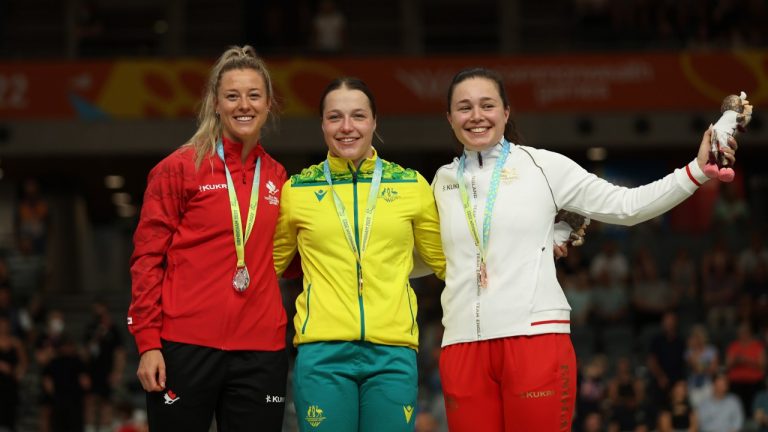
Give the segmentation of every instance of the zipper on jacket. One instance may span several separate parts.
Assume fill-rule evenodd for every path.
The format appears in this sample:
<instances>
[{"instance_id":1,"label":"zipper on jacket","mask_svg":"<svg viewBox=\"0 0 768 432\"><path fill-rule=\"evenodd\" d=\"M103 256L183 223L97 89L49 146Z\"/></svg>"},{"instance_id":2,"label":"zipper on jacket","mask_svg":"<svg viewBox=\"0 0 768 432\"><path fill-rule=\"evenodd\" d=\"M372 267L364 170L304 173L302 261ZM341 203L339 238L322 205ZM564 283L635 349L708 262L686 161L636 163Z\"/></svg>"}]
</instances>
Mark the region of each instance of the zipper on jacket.
<instances>
[{"instance_id":1,"label":"zipper on jacket","mask_svg":"<svg viewBox=\"0 0 768 432\"><path fill-rule=\"evenodd\" d=\"M411 297L409 287L410 286L406 283L405 287L406 291L406 294L408 298L408 303L409 307L410 315L412 322L410 332L411 335L415 334L414 333L414 328L416 324L415 316L414 315L413 311L413 307L411 303Z\"/></svg>"},{"instance_id":2,"label":"zipper on jacket","mask_svg":"<svg viewBox=\"0 0 768 432\"><path fill-rule=\"evenodd\" d=\"M482 155L480 151L478 151L478 157L479 167L482 168L483 166L483 160Z\"/></svg>"},{"instance_id":3,"label":"zipper on jacket","mask_svg":"<svg viewBox=\"0 0 768 432\"><path fill-rule=\"evenodd\" d=\"M358 214L358 190L357 192L359 167L355 169L349 167L352 175L353 189L354 226L355 234L355 241L359 252L360 250L359 227ZM355 289L358 293L358 299L360 315L360 340L365 341L365 330L364 307L362 293L358 288L356 283ZM360 279L362 270L359 262L356 262L356 282Z\"/></svg>"},{"instance_id":4,"label":"zipper on jacket","mask_svg":"<svg viewBox=\"0 0 768 432\"><path fill-rule=\"evenodd\" d=\"M309 283L307 288L306 311L306 316L303 324L301 329L301 333L305 335L306 326L307 326L310 314L310 305L311 287L312 287L311 283Z\"/></svg>"}]
</instances>

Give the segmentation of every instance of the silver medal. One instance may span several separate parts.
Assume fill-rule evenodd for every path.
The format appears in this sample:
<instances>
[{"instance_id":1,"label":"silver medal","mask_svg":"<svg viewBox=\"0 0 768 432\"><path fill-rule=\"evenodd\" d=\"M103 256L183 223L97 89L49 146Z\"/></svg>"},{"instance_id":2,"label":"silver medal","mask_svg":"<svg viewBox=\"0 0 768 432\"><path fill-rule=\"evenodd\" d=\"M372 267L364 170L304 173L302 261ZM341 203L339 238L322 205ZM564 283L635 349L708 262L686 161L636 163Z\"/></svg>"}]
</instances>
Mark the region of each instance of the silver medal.
<instances>
[{"instance_id":1,"label":"silver medal","mask_svg":"<svg viewBox=\"0 0 768 432\"><path fill-rule=\"evenodd\" d=\"M245 266L237 268L233 280L233 286L236 291L240 292L244 292L247 288L249 284L250 280L249 274L247 268Z\"/></svg>"}]
</instances>

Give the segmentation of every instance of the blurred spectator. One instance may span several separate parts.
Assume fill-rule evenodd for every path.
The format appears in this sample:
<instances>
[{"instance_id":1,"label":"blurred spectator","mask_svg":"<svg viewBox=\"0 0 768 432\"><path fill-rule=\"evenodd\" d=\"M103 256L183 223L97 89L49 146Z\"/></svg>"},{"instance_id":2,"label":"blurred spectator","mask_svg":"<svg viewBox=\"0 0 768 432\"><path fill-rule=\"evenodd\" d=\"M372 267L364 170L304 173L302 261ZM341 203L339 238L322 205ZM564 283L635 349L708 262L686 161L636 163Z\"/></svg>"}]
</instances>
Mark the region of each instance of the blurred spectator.
<instances>
[{"instance_id":1,"label":"blurred spectator","mask_svg":"<svg viewBox=\"0 0 768 432\"><path fill-rule=\"evenodd\" d=\"M733 257L722 236L715 243L702 257L702 278L701 276L703 306L707 311L707 319L710 329L718 329L724 326L733 327L736 320L736 301L738 294L738 288Z\"/></svg>"},{"instance_id":2,"label":"blurred spectator","mask_svg":"<svg viewBox=\"0 0 768 432\"><path fill-rule=\"evenodd\" d=\"M678 300L678 307L679 317L684 326L690 324L697 322L704 318L701 312L698 283L697 280L698 275L696 265L691 257L688 249L684 247L680 247L676 252L669 265L669 277L670 289Z\"/></svg>"},{"instance_id":3,"label":"blurred spectator","mask_svg":"<svg viewBox=\"0 0 768 432\"><path fill-rule=\"evenodd\" d=\"M16 235L18 239L25 238L30 240L32 254L44 256L48 240L49 228L49 210L48 205L42 196L37 179L29 178L23 182L19 196L16 210L15 221Z\"/></svg>"},{"instance_id":4,"label":"blurred spectator","mask_svg":"<svg viewBox=\"0 0 768 432\"><path fill-rule=\"evenodd\" d=\"M601 246L601 250L593 257L590 267L590 276L595 279L600 278L603 272L607 272L607 276L612 283L627 284L629 273L629 263L625 255L618 250L618 246L614 240L606 240Z\"/></svg>"},{"instance_id":5,"label":"blurred spectator","mask_svg":"<svg viewBox=\"0 0 768 432\"><path fill-rule=\"evenodd\" d=\"M743 20L737 28L742 32L742 39L746 46L753 46L751 47L764 46L768 41L768 34L766 33L765 24L768 20L768 4L763 0L747 0L739 4L742 6L742 14Z\"/></svg>"},{"instance_id":6,"label":"blurred spectator","mask_svg":"<svg viewBox=\"0 0 768 432\"><path fill-rule=\"evenodd\" d=\"M89 57L105 53L105 48L103 39L104 35L104 25L101 11L97 0L74 0L75 14L75 38L78 50L77 54L81 57Z\"/></svg>"},{"instance_id":7,"label":"blurred spectator","mask_svg":"<svg viewBox=\"0 0 768 432\"><path fill-rule=\"evenodd\" d=\"M720 182L720 192L713 206L713 220L716 231L729 236L739 235L738 230L743 229L743 224L749 221L750 213L749 208L746 201L737 188L736 182Z\"/></svg>"},{"instance_id":8,"label":"blurred spectator","mask_svg":"<svg viewBox=\"0 0 768 432\"><path fill-rule=\"evenodd\" d=\"M55 357L63 336L64 335L65 323L63 314L57 310L52 310L47 316L46 326L41 331L34 342L35 355L35 359L39 369L44 371L50 363ZM53 402L53 396L45 389L44 382L41 382L41 388L40 395L38 400L40 413L40 432L47 432L51 431L51 414Z\"/></svg>"},{"instance_id":9,"label":"blurred spectator","mask_svg":"<svg viewBox=\"0 0 768 432\"><path fill-rule=\"evenodd\" d=\"M14 297L20 306L25 306L31 297L44 289L46 281L46 274L45 257L34 253L32 238L26 235L22 235L18 239L17 249L7 257L8 269L9 269L10 283Z\"/></svg>"},{"instance_id":10,"label":"blurred spectator","mask_svg":"<svg viewBox=\"0 0 768 432\"><path fill-rule=\"evenodd\" d=\"M765 247L761 232L752 232L749 246L740 252L737 260L736 267L742 298L742 303L744 311L743 318L748 319L761 325L768 323L768 248Z\"/></svg>"},{"instance_id":11,"label":"blurred spectator","mask_svg":"<svg viewBox=\"0 0 768 432\"><path fill-rule=\"evenodd\" d=\"M308 0L295 0L290 2L274 0L253 2L243 2L244 17L246 36L248 40L253 42L259 53L272 53L283 55L290 53L301 53L306 54L306 46L311 43L312 23L312 2ZM286 28L291 28L290 32L285 31Z\"/></svg>"},{"instance_id":12,"label":"blurred spectator","mask_svg":"<svg viewBox=\"0 0 768 432\"><path fill-rule=\"evenodd\" d=\"M48 311L44 299L44 295L37 293L30 300L24 309L20 309L19 313L21 317L22 327L26 333L26 341L31 346L35 346L36 341L38 341L40 333L45 332L48 323Z\"/></svg>"},{"instance_id":13,"label":"blurred spectator","mask_svg":"<svg viewBox=\"0 0 768 432\"><path fill-rule=\"evenodd\" d=\"M50 423L52 432L80 432L84 430L84 396L90 385L90 380L87 373L85 364L78 353L77 346L72 338L65 334L60 338L58 347L53 358L42 371L42 379L44 390L51 398L51 419Z\"/></svg>"},{"instance_id":14,"label":"blurred spectator","mask_svg":"<svg viewBox=\"0 0 768 432\"><path fill-rule=\"evenodd\" d=\"M577 20L577 24L576 28L580 30L579 39L589 44L602 47L606 45L606 41L610 40L611 28L611 13L609 7L610 2L606 0L574 0L575 16Z\"/></svg>"},{"instance_id":15,"label":"blurred spectator","mask_svg":"<svg viewBox=\"0 0 768 432\"><path fill-rule=\"evenodd\" d=\"M750 277L745 279L741 288L742 296L742 301L743 319L754 322L761 326L768 324L768 263L763 262L759 262Z\"/></svg>"},{"instance_id":16,"label":"blurred spectator","mask_svg":"<svg viewBox=\"0 0 768 432\"><path fill-rule=\"evenodd\" d=\"M10 279L8 267L7 262L5 256L0 255L0 288L9 287L10 285Z\"/></svg>"},{"instance_id":17,"label":"blurred spectator","mask_svg":"<svg viewBox=\"0 0 768 432\"><path fill-rule=\"evenodd\" d=\"M608 420L608 430L634 430L637 424L636 413L638 406L638 400L635 391L635 381L637 380L632 369L632 364L630 359L626 357L620 357L616 363L616 371L613 377L609 380L607 388L606 409L606 416Z\"/></svg>"},{"instance_id":18,"label":"blurred spectator","mask_svg":"<svg viewBox=\"0 0 768 432\"><path fill-rule=\"evenodd\" d=\"M11 334L18 338L23 339L27 330L28 325L23 322L29 318L25 318L25 313L14 305L12 292L10 288L6 286L0 286L0 316L2 316L8 320L11 330Z\"/></svg>"},{"instance_id":19,"label":"blurred spectator","mask_svg":"<svg viewBox=\"0 0 768 432\"><path fill-rule=\"evenodd\" d=\"M758 432L768 432L768 390L764 387L755 397L752 407L754 421Z\"/></svg>"},{"instance_id":20,"label":"blurred spectator","mask_svg":"<svg viewBox=\"0 0 768 432\"><path fill-rule=\"evenodd\" d=\"M582 269L577 273L563 277L562 287L565 295L571 308L571 324L575 326L584 326L588 324L593 310L594 298L594 293L590 286L588 273L586 269Z\"/></svg>"},{"instance_id":21,"label":"blurred spectator","mask_svg":"<svg viewBox=\"0 0 768 432\"><path fill-rule=\"evenodd\" d=\"M741 281L752 279L761 264L768 265L768 249L764 243L762 233L758 231L754 231L750 234L749 245L739 253L737 260L736 267L739 277Z\"/></svg>"},{"instance_id":22,"label":"blurred spectator","mask_svg":"<svg viewBox=\"0 0 768 432\"><path fill-rule=\"evenodd\" d=\"M582 424L582 432L603 432L606 430L604 424L603 415L599 412L590 412L585 415Z\"/></svg>"},{"instance_id":23,"label":"blurred spectator","mask_svg":"<svg viewBox=\"0 0 768 432\"><path fill-rule=\"evenodd\" d=\"M582 418L586 418L590 413L602 413L603 405L607 391L607 380L605 375L607 367L607 358L602 355L596 355L587 363L582 367L581 374L577 390L576 411L577 415Z\"/></svg>"},{"instance_id":24,"label":"blurred spectator","mask_svg":"<svg viewBox=\"0 0 768 432\"><path fill-rule=\"evenodd\" d=\"M657 423L658 413L658 405L656 401L652 399L648 393L646 381L637 378L634 383L634 389L636 401L635 416L635 422L636 426L634 430L637 432L649 432L654 429Z\"/></svg>"},{"instance_id":25,"label":"blurred spectator","mask_svg":"<svg viewBox=\"0 0 768 432\"><path fill-rule=\"evenodd\" d=\"M759 340L753 337L751 326L748 322L743 322L739 325L737 339L728 346L726 357L726 367L731 389L740 399L747 415L751 415L752 402L756 393L764 387L766 363L765 345Z\"/></svg>"},{"instance_id":26,"label":"blurred spectator","mask_svg":"<svg viewBox=\"0 0 768 432\"><path fill-rule=\"evenodd\" d=\"M4 316L0 315L0 430L16 431L17 415L17 408L19 404L19 384L24 376L28 365L26 350L20 339L12 334L9 320Z\"/></svg>"},{"instance_id":27,"label":"blurred spectator","mask_svg":"<svg viewBox=\"0 0 768 432\"><path fill-rule=\"evenodd\" d=\"M688 341L688 346L685 354L685 358L688 369L688 373L687 384L691 402L694 407L697 407L701 401L710 396L712 392L712 381L719 368L719 358L717 348L708 342L708 334L706 328L702 325L696 325L691 329Z\"/></svg>"},{"instance_id":28,"label":"blurred spectator","mask_svg":"<svg viewBox=\"0 0 768 432\"><path fill-rule=\"evenodd\" d=\"M93 427L97 430L111 426L112 422L112 398L114 389L121 383L125 364L125 351L120 331L113 321L108 309L102 301L96 301L92 304L93 316L92 321L87 325L84 340L89 378L91 382L91 391L86 397L86 424Z\"/></svg>"},{"instance_id":29,"label":"blurred spectator","mask_svg":"<svg viewBox=\"0 0 768 432\"><path fill-rule=\"evenodd\" d=\"M604 269L597 273L593 283L593 295L594 315L598 325L603 326L621 323L628 323L629 299L625 285L621 282L611 277L609 269Z\"/></svg>"},{"instance_id":30,"label":"blurred spectator","mask_svg":"<svg viewBox=\"0 0 768 432\"><path fill-rule=\"evenodd\" d=\"M115 411L117 423L113 430L116 432L148 432L147 415L143 409L137 409L129 402L125 401L120 403L116 404Z\"/></svg>"},{"instance_id":31,"label":"blurred spectator","mask_svg":"<svg viewBox=\"0 0 768 432\"><path fill-rule=\"evenodd\" d=\"M713 385L713 393L709 398L705 399L697 410L702 432L736 432L740 431L744 423L744 412L739 398L733 394L729 392L729 384L727 376L723 374L718 374L715 378Z\"/></svg>"},{"instance_id":32,"label":"blurred spectator","mask_svg":"<svg viewBox=\"0 0 768 432\"><path fill-rule=\"evenodd\" d=\"M650 324L659 322L664 312L677 306L677 299L666 280L660 278L655 259L647 248L641 248L636 254L633 261L632 282L632 303L634 310L634 323L637 330Z\"/></svg>"},{"instance_id":33,"label":"blurred spectator","mask_svg":"<svg viewBox=\"0 0 768 432\"><path fill-rule=\"evenodd\" d=\"M694 431L698 431L698 420L695 408L689 402L686 381L677 381L673 386L669 397L669 401L666 405L662 407L658 420L658 428L659 432Z\"/></svg>"},{"instance_id":34,"label":"blurred spectator","mask_svg":"<svg viewBox=\"0 0 768 432\"><path fill-rule=\"evenodd\" d=\"M672 384L685 378L685 343L679 334L677 315L672 311L668 311L662 316L661 327L661 332L653 338L648 355L647 363L651 378L652 399L660 402L665 401L669 394Z\"/></svg>"},{"instance_id":35,"label":"blurred spectator","mask_svg":"<svg viewBox=\"0 0 768 432\"><path fill-rule=\"evenodd\" d=\"M320 0L317 12L313 19L313 47L317 52L325 54L336 54L342 52L346 43L346 19L344 15L338 8L335 0Z\"/></svg>"},{"instance_id":36,"label":"blurred spectator","mask_svg":"<svg viewBox=\"0 0 768 432\"><path fill-rule=\"evenodd\" d=\"M262 29L259 39L261 39L257 45L259 49L266 52L280 50L287 46L286 33L284 29L285 16L284 7L280 2L269 2L265 7L263 14L258 14L263 16L263 25L257 27ZM246 2L246 4L259 4L256 2Z\"/></svg>"}]
</instances>

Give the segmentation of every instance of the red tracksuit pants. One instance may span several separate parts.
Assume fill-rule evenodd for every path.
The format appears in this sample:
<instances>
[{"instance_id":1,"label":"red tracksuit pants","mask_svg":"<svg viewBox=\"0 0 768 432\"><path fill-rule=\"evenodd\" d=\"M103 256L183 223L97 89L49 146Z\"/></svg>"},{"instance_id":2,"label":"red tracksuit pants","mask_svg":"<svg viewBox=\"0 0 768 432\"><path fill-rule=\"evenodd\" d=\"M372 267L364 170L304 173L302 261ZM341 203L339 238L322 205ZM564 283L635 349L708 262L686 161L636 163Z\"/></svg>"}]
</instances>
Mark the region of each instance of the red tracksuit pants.
<instances>
[{"instance_id":1,"label":"red tracksuit pants","mask_svg":"<svg viewBox=\"0 0 768 432\"><path fill-rule=\"evenodd\" d=\"M449 430L453 432L550 432L570 431L576 395L576 358L569 334L545 334L543 335L511 337L450 345L442 349L440 357L440 373L446 408Z\"/></svg>"}]
</instances>

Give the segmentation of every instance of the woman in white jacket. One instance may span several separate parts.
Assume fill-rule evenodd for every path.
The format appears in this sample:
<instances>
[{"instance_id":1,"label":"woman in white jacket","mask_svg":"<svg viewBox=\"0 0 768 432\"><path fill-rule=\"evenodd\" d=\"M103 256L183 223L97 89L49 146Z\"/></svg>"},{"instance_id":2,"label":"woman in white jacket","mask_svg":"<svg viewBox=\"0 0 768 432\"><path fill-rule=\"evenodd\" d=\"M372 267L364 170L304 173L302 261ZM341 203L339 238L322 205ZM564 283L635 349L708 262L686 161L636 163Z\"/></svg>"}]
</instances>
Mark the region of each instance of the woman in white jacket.
<instances>
[{"instance_id":1,"label":"woman in white jacket","mask_svg":"<svg viewBox=\"0 0 768 432\"><path fill-rule=\"evenodd\" d=\"M570 307L556 279L553 258L553 219L561 208L607 223L632 225L657 216L686 199L708 178L701 172L707 160L711 131L705 131L696 159L658 181L632 189L613 185L588 172L564 155L515 144L514 127L509 118L510 106L499 74L487 69L466 69L455 75L448 92L448 121L464 149L462 156L437 171L433 186L440 217L442 240L447 262L446 285L442 298L444 332L440 369L450 431L570 431L576 391L576 359L570 339ZM736 144L733 140L724 154L733 164Z\"/></svg>"}]
</instances>

